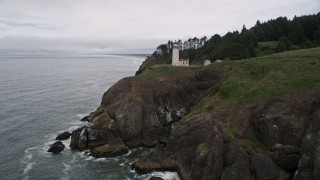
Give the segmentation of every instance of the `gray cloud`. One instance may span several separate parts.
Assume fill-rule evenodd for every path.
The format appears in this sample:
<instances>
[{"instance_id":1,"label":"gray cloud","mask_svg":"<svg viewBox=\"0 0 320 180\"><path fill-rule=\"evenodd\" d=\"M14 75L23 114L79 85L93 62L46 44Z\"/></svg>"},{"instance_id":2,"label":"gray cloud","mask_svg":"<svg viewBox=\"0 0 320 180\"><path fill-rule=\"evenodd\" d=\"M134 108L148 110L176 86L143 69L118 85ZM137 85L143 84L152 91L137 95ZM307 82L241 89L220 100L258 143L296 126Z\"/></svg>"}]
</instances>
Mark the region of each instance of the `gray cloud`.
<instances>
[{"instance_id":1,"label":"gray cloud","mask_svg":"<svg viewBox=\"0 0 320 180\"><path fill-rule=\"evenodd\" d=\"M320 10L320 2L316 0L245 0L241 1L231 0L218 1L212 0L200 0L196 1L186 0L165 0L161 1L139 0L120 0L116 1L106 0L61 0L57 1L47 0L0 0L0 49L4 50L44 50L78 52L104 52L108 53L137 52L151 52L159 43L163 43L170 39L186 38L196 36L210 36L216 33L221 34L241 28L244 23L248 27L255 25L256 20L266 20L280 16L287 16L291 19L294 15L313 14Z\"/></svg>"}]
</instances>

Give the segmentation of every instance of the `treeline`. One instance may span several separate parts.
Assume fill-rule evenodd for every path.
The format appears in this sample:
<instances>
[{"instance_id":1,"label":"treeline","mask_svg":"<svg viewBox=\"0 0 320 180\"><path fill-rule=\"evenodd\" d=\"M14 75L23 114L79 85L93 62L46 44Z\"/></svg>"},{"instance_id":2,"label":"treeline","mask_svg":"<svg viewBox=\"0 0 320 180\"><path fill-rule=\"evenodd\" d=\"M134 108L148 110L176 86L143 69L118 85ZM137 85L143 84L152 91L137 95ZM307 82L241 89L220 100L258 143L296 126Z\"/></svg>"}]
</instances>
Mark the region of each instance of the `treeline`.
<instances>
[{"instance_id":1,"label":"treeline","mask_svg":"<svg viewBox=\"0 0 320 180\"><path fill-rule=\"evenodd\" d=\"M206 41L202 47L197 49L189 49L181 51L181 56L186 56L194 63L200 63L205 59L215 60L218 59L227 59L232 60L241 59L290 50L315 47L320 45L320 12L319 14L296 17L290 20L285 17L281 17L263 22L257 21L254 27L247 29L244 25L240 32L238 31L229 32L223 36L216 34ZM169 50L160 55L155 52L152 56L157 56L165 59L169 64L171 61L171 46L169 46ZM168 47L165 43L161 47Z\"/></svg>"}]
</instances>

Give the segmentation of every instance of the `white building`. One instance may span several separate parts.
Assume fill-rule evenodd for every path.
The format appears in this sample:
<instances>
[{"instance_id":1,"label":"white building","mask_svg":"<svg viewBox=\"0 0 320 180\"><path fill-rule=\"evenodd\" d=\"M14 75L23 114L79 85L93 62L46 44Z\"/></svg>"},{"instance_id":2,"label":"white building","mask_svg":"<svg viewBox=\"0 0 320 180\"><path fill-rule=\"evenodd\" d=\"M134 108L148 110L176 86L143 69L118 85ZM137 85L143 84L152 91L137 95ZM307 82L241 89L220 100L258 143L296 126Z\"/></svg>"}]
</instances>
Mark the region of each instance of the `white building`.
<instances>
[{"instance_id":1,"label":"white building","mask_svg":"<svg viewBox=\"0 0 320 180\"><path fill-rule=\"evenodd\" d=\"M204 62L204 66L207 66L211 64L211 61L209 60L205 60Z\"/></svg>"},{"instance_id":2,"label":"white building","mask_svg":"<svg viewBox=\"0 0 320 180\"><path fill-rule=\"evenodd\" d=\"M188 58L186 59L180 59L180 65L178 66L189 66L189 59Z\"/></svg>"},{"instance_id":3,"label":"white building","mask_svg":"<svg viewBox=\"0 0 320 180\"><path fill-rule=\"evenodd\" d=\"M175 66L189 66L189 59L179 59L179 50L180 46L176 43L173 44L172 55L172 65Z\"/></svg>"}]
</instances>

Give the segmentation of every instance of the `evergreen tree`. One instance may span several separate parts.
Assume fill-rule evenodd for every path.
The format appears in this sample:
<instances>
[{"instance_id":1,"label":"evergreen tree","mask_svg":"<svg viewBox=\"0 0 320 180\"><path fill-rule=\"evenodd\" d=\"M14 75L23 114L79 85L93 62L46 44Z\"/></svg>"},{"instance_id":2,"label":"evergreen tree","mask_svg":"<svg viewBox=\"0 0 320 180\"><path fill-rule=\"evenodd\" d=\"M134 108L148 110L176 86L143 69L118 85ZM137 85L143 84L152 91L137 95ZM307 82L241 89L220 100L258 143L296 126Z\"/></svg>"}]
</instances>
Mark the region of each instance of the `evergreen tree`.
<instances>
[{"instance_id":1,"label":"evergreen tree","mask_svg":"<svg viewBox=\"0 0 320 180\"><path fill-rule=\"evenodd\" d=\"M285 51L290 50L290 48L292 44L286 37L282 37L282 39L281 37L276 48L276 52L281 52Z\"/></svg>"},{"instance_id":2,"label":"evergreen tree","mask_svg":"<svg viewBox=\"0 0 320 180\"><path fill-rule=\"evenodd\" d=\"M299 45L304 42L305 42L306 38L305 35L304 30L301 24L295 24L297 25L293 25L292 29L293 29L288 35L289 39L294 43L292 44Z\"/></svg>"},{"instance_id":3,"label":"evergreen tree","mask_svg":"<svg viewBox=\"0 0 320 180\"><path fill-rule=\"evenodd\" d=\"M196 61L201 62L205 57L213 60L218 59L239 59L253 57L259 55L269 54L274 52L280 52L294 49L315 47L316 46L320 46L320 11L318 14L298 17L296 15L291 21L285 17L281 17L263 22L258 20L253 28L248 28L243 24L241 31L228 32L223 36L216 34L209 39L203 37L199 39L196 37L187 39L188 44L205 42L203 47L196 49L188 49L183 51L183 55L187 56L192 62ZM169 41L165 46L161 45L158 47L166 53L159 55L155 52L153 55L170 61L170 54L172 51L173 41ZM260 41L262 45L257 46ZM276 41L277 43L276 48L274 45Z\"/></svg>"}]
</instances>

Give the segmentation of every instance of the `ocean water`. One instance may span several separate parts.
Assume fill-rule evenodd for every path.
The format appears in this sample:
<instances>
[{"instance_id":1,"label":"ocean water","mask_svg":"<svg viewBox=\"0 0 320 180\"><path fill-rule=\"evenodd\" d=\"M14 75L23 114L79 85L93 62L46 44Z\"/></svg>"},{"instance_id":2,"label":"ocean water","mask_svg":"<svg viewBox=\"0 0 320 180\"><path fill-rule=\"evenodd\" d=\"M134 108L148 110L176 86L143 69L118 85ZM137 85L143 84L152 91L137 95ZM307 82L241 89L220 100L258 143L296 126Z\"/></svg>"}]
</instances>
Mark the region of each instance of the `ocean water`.
<instances>
[{"instance_id":1,"label":"ocean water","mask_svg":"<svg viewBox=\"0 0 320 180\"><path fill-rule=\"evenodd\" d=\"M153 175L169 179L179 179L176 173L166 172L156 172L145 175L138 175L128 166L136 160L137 155L146 150L142 149L133 149L126 155L115 158L102 158L98 159L88 156L87 152L71 151L69 147L70 140L64 141L66 148L60 155L53 155L47 152L49 145L53 143L55 138L58 134L67 130L71 131L83 125L80 119L94 110L99 106L103 93L121 78L133 75L143 61L144 57L115 56L100 56L98 57L0 57L0 141L1 145L0 156L0 179L8 180L15 179L42 179L59 179L63 180L74 179L147 179Z\"/></svg>"}]
</instances>

